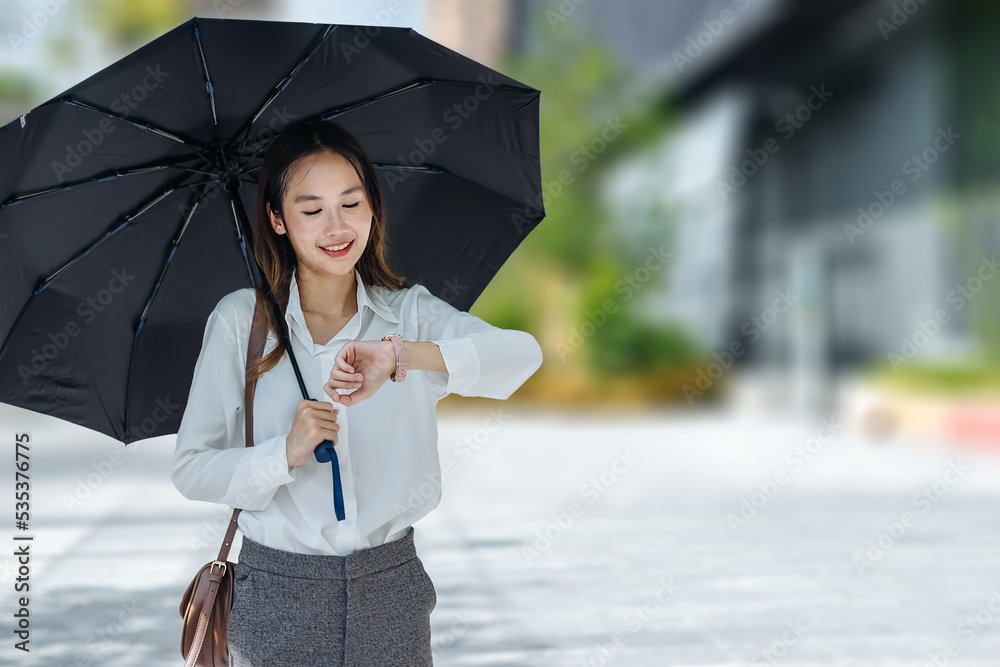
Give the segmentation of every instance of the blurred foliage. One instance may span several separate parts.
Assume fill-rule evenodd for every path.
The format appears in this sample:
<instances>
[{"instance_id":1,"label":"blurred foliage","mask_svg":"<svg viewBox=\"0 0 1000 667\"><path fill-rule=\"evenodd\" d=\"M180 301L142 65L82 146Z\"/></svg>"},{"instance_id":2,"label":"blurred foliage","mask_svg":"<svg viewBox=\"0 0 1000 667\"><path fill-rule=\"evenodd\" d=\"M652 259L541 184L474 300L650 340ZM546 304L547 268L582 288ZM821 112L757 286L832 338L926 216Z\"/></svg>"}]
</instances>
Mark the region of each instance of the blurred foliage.
<instances>
[{"instance_id":1,"label":"blurred foliage","mask_svg":"<svg viewBox=\"0 0 1000 667\"><path fill-rule=\"evenodd\" d=\"M1000 393L1000 366L988 364L976 364L969 362L962 364L939 364L924 362L907 364L894 369L887 364L879 366L873 370L870 377L875 383L892 388L923 393L956 395L974 393Z\"/></svg>"},{"instance_id":2,"label":"blurred foliage","mask_svg":"<svg viewBox=\"0 0 1000 667\"><path fill-rule=\"evenodd\" d=\"M113 45L120 49L130 51L155 39L176 26L191 18L194 12L194 0L86 0L86 10L84 14L93 29L108 38Z\"/></svg>"},{"instance_id":3,"label":"blurred foliage","mask_svg":"<svg viewBox=\"0 0 1000 667\"><path fill-rule=\"evenodd\" d=\"M568 21L552 32L543 14L556 3L535 3L531 19L541 36L500 68L506 74L540 91L540 153L546 217L529 235L508 263L521 268L508 271L508 265L476 306L479 315L504 328L534 329L526 305L534 299L539 273L530 269L533 261L548 264L574 286L574 303L565 308L570 318L558 343L563 350L581 345L581 354L559 355L570 363L584 362L592 375L657 373L669 369L686 373L704 353L697 341L676 327L651 321L643 312L637 295L620 293L623 276L635 269L636 248L630 248L610 231L610 216L599 198L599 186L617 160L634 154L636 149L648 146L671 128L672 111L660 102L659 87L639 86L634 76L592 36L582 32L583 21ZM586 147L607 128L619 127L603 149L588 156ZM600 315L608 298L614 302L611 311ZM668 236L669 220L664 219L663 236ZM676 380L667 391L678 395Z\"/></svg>"},{"instance_id":4,"label":"blurred foliage","mask_svg":"<svg viewBox=\"0 0 1000 667\"><path fill-rule=\"evenodd\" d=\"M569 21L551 36L544 12L558 5L554 3L537 3L533 6L536 29L547 33L522 54L507 61L502 69L505 74L540 90L540 147L546 218L530 235L526 246L556 262L570 275L589 274L591 259L609 250L599 232L607 217L599 206L596 186L615 157L637 146L645 145L669 128L670 115L662 104L642 104L630 87L631 73L624 70L618 60L592 37L580 31L581 21ZM593 160L587 159L584 149L592 139L599 137L609 121L614 124L616 117L627 127ZM561 172L572 179L567 186L558 180Z\"/></svg>"},{"instance_id":5,"label":"blurred foliage","mask_svg":"<svg viewBox=\"0 0 1000 667\"><path fill-rule=\"evenodd\" d=\"M536 291L528 287L532 280L527 273L530 269L523 252L517 251L507 261L484 292L483 296L475 302L469 312L500 328L528 331L535 330L537 316L543 306Z\"/></svg>"},{"instance_id":6,"label":"blurred foliage","mask_svg":"<svg viewBox=\"0 0 1000 667\"><path fill-rule=\"evenodd\" d=\"M581 286L583 296L577 329L584 332L583 322L590 322L594 329L583 347L588 364L595 371L604 373L617 372L644 372L651 369L684 368L706 353L698 341L682 329L674 325L650 322L642 313L636 302L636 294L622 277L634 269L618 258L604 257L592 263L592 269Z\"/></svg>"},{"instance_id":7,"label":"blurred foliage","mask_svg":"<svg viewBox=\"0 0 1000 667\"><path fill-rule=\"evenodd\" d=\"M0 100L11 100L24 101L32 99L35 95L35 86L33 82L33 77L21 71L9 69L0 69Z\"/></svg>"},{"instance_id":8,"label":"blurred foliage","mask_svg":"<svg viewBox=\"0 0 1000 667\"><path fill-rule=\"evenodd\" d=\"M984 255L989 256L1000 251L1000 122L1000 81L994 64L1000 59L1000 42L996 41L995 28L1000 22L1000 4L989 0L952 0L937 5L945 22L949 44L947 51L947 79L954 102L950 113L957 131L964 135L958 146L954 192L948 198L948 219L956 236L958 279L963 282L975 275ZM983 288L970 302L969 321L980 355L992 365L1000 365L1000 278L983 283Z\"/></svg>"}]
</instances>

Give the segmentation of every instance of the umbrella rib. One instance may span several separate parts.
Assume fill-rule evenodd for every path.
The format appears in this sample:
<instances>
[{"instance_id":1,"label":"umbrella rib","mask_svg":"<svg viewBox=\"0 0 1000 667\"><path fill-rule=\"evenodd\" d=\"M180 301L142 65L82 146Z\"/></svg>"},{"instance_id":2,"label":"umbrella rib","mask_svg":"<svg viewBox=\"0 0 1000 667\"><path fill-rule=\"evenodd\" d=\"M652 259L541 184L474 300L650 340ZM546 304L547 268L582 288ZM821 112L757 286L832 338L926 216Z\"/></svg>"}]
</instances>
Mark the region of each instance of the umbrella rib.
<instances>
[{"instance_id":1,"label":"umbrella rib","mask_svg":"<svg viewBox=\"0 0 1000 667\"><path fill-rule=\"evenodd\" d=\"M325 121L359 107L378 102L398 94L409 92L434 84L472 85L477 82L450 79L422 78L394 89L377 94L345 106L322 112L318 116ZM505 84L491 84L491 88L524 92L525 89ZM477 86L484 85L482 81Z\"/></svg>"},{"instance_id":2,"label":"umbrella rib","mask_svg":"<svg viewBox=\"0 0 1000 667\"><path fill-rule=\"evenodd\" d=\"M224 170L228 171L229 165L222 144L218 123L214 93L214 89L209 72L208 67L200 37L197 21L192 21L192 33L198 55L200 59L202 72L206 87L207 95L212 114L213 122L213 127L216 140L216 144L222 159L221 165Z\"/></svg>"},{"instance_id":3,"label":"umbrella rib","mask_svg":"<svg viewBox=\"0 0 1000 667\"><path fill-rule=\"evenodd\" d=\"M67 97L56 100L67 105L78 107L110 118L118 121L128 123L140 129L158 134L181 144L207 162L212 163L202 152L206 147L191 139L177 135L145 121L134 120L104 108Z\"/></svg>"},{"instance_id":4,"label":"umbrella rib","mask_svg":"<svg viewBox=\"0 0 1000 667\"><path fill-rule=\"evenodd\" d=\"M184 175L168 184L164 189L143 201L135 212L126 214L116 226L106 231L104 235L92 243L42 282L35 290L36 294L50 284L53 280L83 257L90 253L133 221L173 192L187 176Z\"/></svg>"},{"instance_id":5,"label":"umbrella rib","mask_svg":"<svg viewBox=\"0 0 1000 667\"><path fill-rule=\"evenodd\" d=\"M313 38L313 44L307 48L307 52L294 66L279 83L274 86L267 97L254 113L234 135L234 141L229 144L231 145L237 141L239 136L243 134L242 142L237 153L242 154L250 135L250 131L253 125L271 104L287 87L296 73L301 69L320 47L328 35L339 26L328 24L321 34Z\"/></svg>"},{"instance_id":6,"label":"umbrella rib","mask_svg":"<svg viewBox=\"0 0 1000 667\"><path fill-rule=\"evenodd\" d=\"M219 177L215 177L208 180L185 184L177 187L177 189L192 187L196 187L204 185L215 184L221 184L223 180Z\"/></svg>"},{"instance_id":7,"label":"umbrella rib","mask_svg":"<svg viewBox=\"0 0 1000 667\"><path fill-rule=\"evenodd\" d=\"M31 198L66 190L82 185L116 179L116 178L165 169L172 168L194 173L199 173L209 175L213 174L191 168L170 164L159 164L112 171L107 171L89 178L76 181L49 188L33 191L20 195L11 197L0 204L0 209L14 205Z\"/></svg>"},{"instance_id":8,"label":"umbrella rib","mask_svg":"<svg viewBox=\"0 0 1000 667\"><path fill-rule=\"evenodd\" d=\"M470 85L475 82L449 79L432 79L422 78L393 89L376 94L364 99L339 107L322 111L309 117L309 119L327 121L362 106L373 104L394 96L423 88L436 83L464 85ZM265 149L268 144L264 142L252 155L241 162L237 171L243 172L247 165L256 158L259 153ZM524 91L524 89L506 84L491 84L493 89L500 89L518 91ZM241 156L245 148L245 142L240 151Z\"/></svg>"},{"instance_id":9,"label":"umbrella rib","mask_svg":"<svg viewBox=\"0 0 1000 667\"><path fill-rule=\"evenodd\" d=\"M235 204L231 200L230 206L241 250L248 273L250 279L251 285L256 286L256 282L252 265L248 253L246 236L243 232L240 223L240 217L235 208ZM238 197L239 193L234 193L233 196Z\"/></svg>"},{"instance_id":10,"label":"umbrella rib","mask_svg":"<svg viewBox=\"0 0 1000 667\"><path fill-rule=\"evenodd\" d=\"M346 106L336 108L332 110L325 110L310 117L312 119L328 120L333 117L355 108L376 102L389 97L406 92L412 89L421 88L434 82L434 80L425 79L421 79L388 91L382 92ZM266 148L268 142L263 142L253 155L240 163L238 171L242 172L245 167L256 158L259 153Z\"/></svg>"},{"instance_id":11,"label":"umbrella rib","mask_svg":"<svg viewBox=\"0 0 1000 667\"><path fill-rule=\"evenodd\" d=\"M390 169L404 171L447 175L478 188L486 190L495 195L518 207L524 207L530 216L541 220L545 214L529 202L520 202L509 196L494 190L484 185L436 165L414 165L376 162L373 166L380 169Z\"/></svg>"},{"instance_id":12,"label":"umbrella rib","mask_svg":"<svg viewBox=\"0 0 1000 667\"><path fill-rule=\"evenodd\" d=\"M131 394L130 389L132 377L132 367L137 355L137 348L140 336L153 302L159 293L160 288L176 254L181 240L188 226L198 207L204 199L208 186L202 188L201 192L192 196L193 203L189 210L172 242L166 259L137 324L133 338L133 343L126 376L125 404L124 409L126 446L128 442L128 435L129 405Z\"/></svg>"},{"instance_id":13,"label":"umbrella rib","mask_svg":"<svg viewBox=\"0 0 1000 667\"><path fill-rule=\"evenodd\" d=\"M122 222L99 238L36 286L20 311L0 349L0 358L4 354L18 326L37 295L43 290L60 274L74 264L80 259L90 253L101 244L127 225L133 220L172 192L186 176L182 176L170 183L165 190L147 199L136 213L126 215Z\"/></svg>"},{"instance_id":14,"label":"umbrella rib","mask_svg":"<svg viewBox=\"0 0 1000 667\"><path fill-rule=\"evenodd\" d=\"M375 103L387 98L400 94L425 87L439 81L432 79L421 79L392 90L377 94L363 100L358 101L345 106L322 112L318 115L322 121L326 121L359 107Z\"/></svg>"}]
</instances>

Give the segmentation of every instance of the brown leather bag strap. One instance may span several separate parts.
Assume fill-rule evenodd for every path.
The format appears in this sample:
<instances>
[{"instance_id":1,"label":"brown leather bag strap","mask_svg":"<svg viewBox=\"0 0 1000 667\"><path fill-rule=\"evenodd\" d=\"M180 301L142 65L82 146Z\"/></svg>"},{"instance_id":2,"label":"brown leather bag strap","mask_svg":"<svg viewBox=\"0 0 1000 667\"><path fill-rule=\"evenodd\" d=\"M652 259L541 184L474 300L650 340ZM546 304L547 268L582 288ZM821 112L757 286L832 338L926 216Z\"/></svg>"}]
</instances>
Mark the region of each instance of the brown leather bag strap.
<instances>
[{"instance_id":1,"label":"brown leather bag strap","mask_svg":"<svg viewBox=\"0 0 1000 667\"><path fill-rule=\"evenodd\" d=\"M241 508L235 508L217 560L220 565L217 570L214 562L209 572L209 586L199 614L199 619L194 638L186 660L186 667L193 667L199 655L207 633L210 618L225 569L229 551L237 528L237 521ZM256 302L247 351L247 369L246 378L250 378L250 366L253 361L262 357L266 341L266 328L267 323L263 297L260 290L256 290ZM253 447L253 432L252 425L253 399L256 382L247 380L245 384L245 447Z\"/></svg>"},{"instance_id":2,"label":"brown leather bag strap","mask_svg":"<svg viewBox=\"0 0 1000 667\"><path fill-rule=\"evenodd\" d=\"M208 574L209 584L199 615L198 625L185 663L185 667L193 667L199 656L207 633L211 615L222 579L225 571L221 568L216 570L214 562Z\"/></svg>"},{"instance_id":3,"label":"brown leather bag strap","mask_svg":"<svg viewBox=\"0 0 1000 667\"><path fill-rule=\"evenodd\" d=\"M267 327L267 319L265 309L264 299L260 290L256 290L256 304L249 339L246 367L245 400L245 447L253 447L253 399L257 380L249 381L251 364L262 357L266 341ZM218 560L222 562L226 561L237 527L237 518L242 509L236 508L233 514L223 543L220 552Z\"/></svg>"},{"instance_id":4,"label":"brown leather bag strap","mask_svg":"<svg viewBox=\"0 0 1000 667\"><path fill-rule=\"evenodd\" d=\"M216 570L214 563L209 573L209 586L199 614L199 620L193 641L186 660L186 667L192 667L200 653L207 632L211 613L215 603L230 548L235 536L240 508L235 508L219 554L218 561L223 565ZM261 291L256 289L256 302L247 351L247 369L245 387L245 447L253 447L253 430L252 426L253 402L256 380L249 381L251 363L262 356L266 341L267 323L263 297Z\"/></svg>"}]
</instances>

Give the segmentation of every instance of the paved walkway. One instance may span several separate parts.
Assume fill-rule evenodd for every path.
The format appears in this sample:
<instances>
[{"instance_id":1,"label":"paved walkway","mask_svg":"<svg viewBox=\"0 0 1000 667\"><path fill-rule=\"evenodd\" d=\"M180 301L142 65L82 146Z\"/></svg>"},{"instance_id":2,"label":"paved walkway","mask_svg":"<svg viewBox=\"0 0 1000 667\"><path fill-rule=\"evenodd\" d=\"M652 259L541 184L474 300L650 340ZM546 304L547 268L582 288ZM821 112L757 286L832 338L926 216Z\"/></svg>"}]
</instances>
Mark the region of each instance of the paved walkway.
<instances>
[{"instance_id":1,"label":"paved walkway","mask_svg":"<svg viewBox=\"0 0 1000 667\"><path fill-rule=\"evenodd\" d=\"M454 463L441 505L415 527L418 550L439 591L432 627L436 666L557 666L920 665L996 666L1000 649L1000 461L975 457L969 451L866 444L839 437L823 443L821 426L692 414L617 418L523 413L503 407L501 427L485 409L460 417L441 415L441 461ZM32 653L13 652L10 631L0 651L0 664L144 666L179 665L179 596L197 568L216 555L221 536L210 523L228 521L229 510L181 498L167 477L172 437L130 446L116 465L122 446L82 437L76 428L41 423L27 413L0 406L5 439L21 428L32 431ZM5 627L11 627L13 558L0 557ZM12 498L11 473L0 486L3 497ZM191 542L204 533L205 547Z\"/></svg>"}]
</instances>

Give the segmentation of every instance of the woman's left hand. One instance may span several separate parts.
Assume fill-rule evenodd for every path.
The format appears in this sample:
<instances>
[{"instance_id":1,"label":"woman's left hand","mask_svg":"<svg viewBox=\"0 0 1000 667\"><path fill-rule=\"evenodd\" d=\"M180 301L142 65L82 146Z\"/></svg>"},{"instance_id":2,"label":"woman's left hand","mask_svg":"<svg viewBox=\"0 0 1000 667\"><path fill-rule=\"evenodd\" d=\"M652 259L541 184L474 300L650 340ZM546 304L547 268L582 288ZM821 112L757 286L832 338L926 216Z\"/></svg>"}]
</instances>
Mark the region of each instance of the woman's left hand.
<instances>
[{"instance_id":1,"label":"woman's left hand","mask_svg":"<svg viewBox=\"0 0 1000 667\"><path fill-rule=\"evenodd\" d=\"M349 341L343 347L336 357L334 366L331 370L330 379L324 386L324 391L336 402L349 407L373 395L378 388L384 384L395 370L396 364L395 351L391 341ZM340 394L335 390L340 388L357 390L349 394Z\"/></svg>"}]
</instances>

